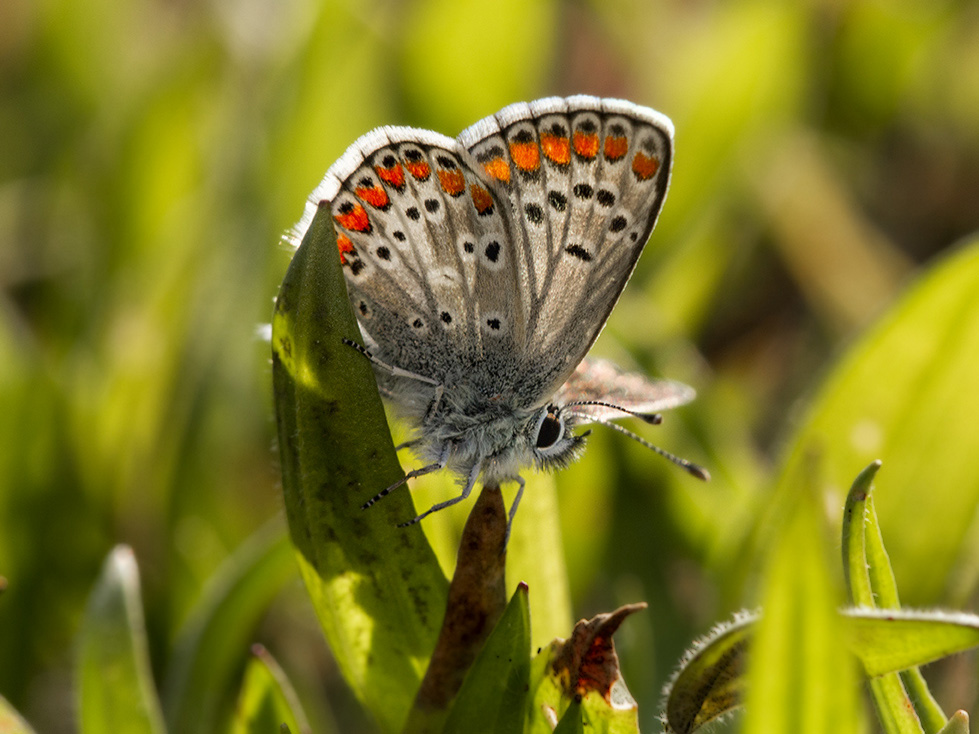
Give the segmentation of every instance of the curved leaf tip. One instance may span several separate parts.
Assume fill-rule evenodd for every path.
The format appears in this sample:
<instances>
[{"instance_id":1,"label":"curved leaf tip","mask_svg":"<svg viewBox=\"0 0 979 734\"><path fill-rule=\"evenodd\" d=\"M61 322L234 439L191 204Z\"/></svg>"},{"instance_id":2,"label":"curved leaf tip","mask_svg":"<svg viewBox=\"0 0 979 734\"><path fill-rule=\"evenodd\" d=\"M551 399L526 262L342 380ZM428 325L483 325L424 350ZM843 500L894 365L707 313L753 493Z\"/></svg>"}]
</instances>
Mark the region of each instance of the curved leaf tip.
<instances>
[{"instance_id":1,"label":"curved leaf tip","mask_svg":"<svg viewBox=\"0 0 979 734\"><path fill-rule=\"evenodd\" d=\"M575 626L570 637L557 652L554 660L553 667L569 698L584 696L593 691L597 692L611 705L616 705L617 697L613 695L615 686L621 679L619 664L612 637L626 617L647 607L645 601L621 607L613 612L598 615L589 620L580 620Z\"/></svg>"},{"instance_id":2,"label":"curved leaf tip","mask_svg":"<svg viewBox=\"0 0 979 734\"><path fill-rule=\"evenodd\" d=\"M660 719L665 732L687 734L731 712L743 703L745 662L751 628L759 619L759 612L740 611L736 613L731 621L720 623L695 642L682 658L677 670L664 688Z\"/></svg>"}]
</instances>

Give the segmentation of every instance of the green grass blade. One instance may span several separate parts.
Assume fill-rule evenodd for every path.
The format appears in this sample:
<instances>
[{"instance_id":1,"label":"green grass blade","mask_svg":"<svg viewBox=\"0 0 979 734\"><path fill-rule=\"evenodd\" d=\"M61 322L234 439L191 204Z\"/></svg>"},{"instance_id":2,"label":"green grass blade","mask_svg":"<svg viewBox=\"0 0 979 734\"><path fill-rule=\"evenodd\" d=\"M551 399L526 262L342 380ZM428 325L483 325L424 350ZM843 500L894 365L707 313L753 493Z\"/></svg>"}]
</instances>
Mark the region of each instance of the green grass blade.
<instances>
[{"instance_id":1,"label":"green grass blade","mask_svg":"<svg viewBox=\"0 0 979 734\"><path fill-rule=\"evenodd\" d=\"M466 677L448 716L443 730L445 734L474 734L478 732L490 732L502 734L519 734L523 731L530 670L530 623L527 585L520 584L500 619Z\"/></svg>"},{"instance_id":2,"label":"green grass blade","mask_svg":"<svg viewBox=\"0 0 979 734\"><path fill-rule=\"evenodd\" d=\"M865 529L867 553L867 561L872 587L879 607L898 609L900 605L896 579L884 544L875 506L874 498L872 494L867 497L867 507L865 519ZM946 726L947 718L932 694L928 685L918 667L914 666L899 673L903 687L919 719L920 725L926 734L933 734Z\"/></svg>"},{"instance_id":3,"label":"green grass blade","mask_svg":"<svg viewBox=\"0 0 979 734\"><path fill-rule=\"evenodd\" d=\"M948 721L943 710L934 697L924 677L919 668L915 666L899 674L905 689L917 715L925 734L936 734L947 726Z\"/></svg>"},{"instance_id":4,"label":"green grass blade","mask_svg":"<svg viewBox=\"0 0 979 734\"><path fill-rule=\"evenodd\" d=\"M572 617L568 574L566 566L559 522L558 495L554 475L536 472L527 478L526 490L520 506L520 511L514 522L508 546L506 575L511 587L518 581L526 582L531 591L530 602L534 622L532 632L532 649L543 646L570 628L574 621Z\"/></svg>"},{"instance_id":5,"label":"green grass blade","mask_svg":"<svg viewBox=\"0 0 979 734\"><path fill-rule=\"evenodd\" d=\"M877 523L872 501L872 482L882 464L876 460L866 467L858 476L851 487L845 503L842 530L842 546L844 575L850 601L854 604L874 609L883 600L893 607L898 605L896 587ZM885 676L869 679L868 684L877 715L886 734L920 734L923 728L899 673L891 673ZM878 592L883 587L883 596Z\"/></svg>"},{"instance_id":6,"label":"green grass blade","mask_svg":"<svg viewBox=\"0 0 979 734\"><path fill-rule=\"evenodd\" d=\"M923 728L910 702L907 692L899 675L894 674L870 679L868 684L881 727L886 734L922 734Z\"/></svg>"},{"instance_id":7,"label":"green grass blade","mask_svg":"<svg viewBox=\"0 0 979 734\"><path fill-rule=\"evenodd\" d=\"M876 461L867 466L858 476L848 493L844 508L842 531L842 547L844 578L851 603L861 606L876 607L876 602L868 562L867 541L865 532L868 509L867 505L873 479L880 467L880 462Z\"/></svg>"},{"instance_id":8,"label":"green grass blade","mask_svg":"<svg viewBox=\"0 0 979 734\"><path fill-rule=\"evenodd\" d=\"M109 555L89 599L81 626L77 665L79 730L83 734L162 734L165 730L159 702L152 680L140 594L138 569L130 548L119 545Z\"/></svg>"},{"instance_id":9,"label":"green grass blade","mask_svg":"<svg viewBox=\"0 0 979 734\"><path fill-rule=\"evenodd\" d=\"M748 664L747 697L743 732L747 734L769 734L773 732L792 732L796 734L839 734L856 731L859 718L853 662L843 642L841 624L837 610L841 594L835 587L830 572L830 546L822 522L821 507L811 482L804 482L792 492L784 491L776 497L776 515L781 521L767 555L768 559L761 599L762 616L754 634Z\"/></svg>"},{"instance_id":10,"label":"green grass blade","mask_svg":"<svg viewBox=\"0 0 979 734\"><path fill-rule=\"evenodd\" d=\"M256 625L284 584L295 576L296 568L291 546L280 519L263 528L238 549L215 573L177 640L167 679L165 712L170 730L192 734L208 734L217 730L224 704L229 703L233 680L250 645Z\"/></svg>"},{"instance_id":11,"label":"green grass blade","mask_svg":"<svg viewBox=\"0 0 979 734\"><path fill-rule=\"evenodd\" d=\"M298 697L283 670L267 651L259 645L253 648L254 656L247 666L230 734L269 734L279 730L284 723L293 734L311 734L312 730L299 704Z\"/></svg>"},{"instance_id":12,"label":"green grass blade","mask_svg":"<svg viewBox=\"0 0 979 734\"><path fill-rule=\"evenodd\" d=\"M359 506L403 475L396 458L370 364L362 355L342 343L343 338L359 340L359 332L350 308L329 208L321 208L291 263L280 290L273 317L273 380L286 509L292 541L297 549L301 571L328 642L346 681L387 731L399 730L410 707L437 637L445 607L448 584L419 525L398 529L396 525L416 515L408 492L402 488L364 512Z\"/></svg>"},{"instance_id":13,"label":"green grass blade","mask_svg":"<svg viewBox=\"0 0 979 734\"><path fill-rule=\"evenodd\" d=\"M866 562L873 598L867 606L896 609L900 607L900 599L896 580L890 560L884 544L873 495L868 493L865 504L864 523ZM872 491L872 487L868 487L868 492Z\"/></svg>"},{"instance_id":14,"label":"green grass blade","mask_svg":"<svg viewBox=\"0 0 979 734\"><path fill-rule=\"evenodd\" d=\"M844 568L851 602L861 607L896 609L900 607L897 585L883 541L872 494L874 477L880 467L880 461L871 463L857 478L848 494L844 512L843 529L843 546ZM923 729L926 734L933 734L945 726L946 718L916 666L897 673L889 673L886 677L899 676L900 680L892 681L873 680L870 685L876 708L886 731L891 732L905 731L916 732Z\"/></svg>"}]
</instances>

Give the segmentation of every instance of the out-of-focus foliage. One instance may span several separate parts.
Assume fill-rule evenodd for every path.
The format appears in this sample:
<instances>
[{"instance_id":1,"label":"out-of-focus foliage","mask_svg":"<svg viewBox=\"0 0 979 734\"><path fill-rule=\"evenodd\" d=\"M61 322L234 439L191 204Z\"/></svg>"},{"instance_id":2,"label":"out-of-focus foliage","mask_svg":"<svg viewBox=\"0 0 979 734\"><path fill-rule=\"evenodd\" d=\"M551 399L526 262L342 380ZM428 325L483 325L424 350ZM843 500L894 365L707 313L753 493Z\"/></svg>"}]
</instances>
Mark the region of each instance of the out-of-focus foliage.
<instances>
[{"instance_id":1,"label":"out-of-focus foliage","mask_svg":"<svg viewBox=\"0 0 979 734\"><path fill-rule=\"evenodd\" d=\"M109 555L87 605L79 637L76 682L78 698L78 728L84 734L99 734L110 731L132 734L163 734L165 730L161 707L151 676L142 611L138 570L131 550L121 545Z\"/></svg>"},{"instance_id":2,"label":"out-of-focus foliage","mask_svg":"<svg viewBox=\"0 0 979 734\"><path fill-rule=\"evenodd\" d=\"M678 128L674 183L659 226L597 349L627 365L692 383L701 396L643 435L710 468L715 481L703 486L617 435L594 434L584 460L556 478L563 543L573 608L579 617L643 599L651 606L617 637L620 658L645 727L652 729L660 687L688 642L733 610L761 599L752 580L763 567L774 467L797 419L795 405L815 389L837 355L895 299L919 268L979 225L979 13L971 2L806 1L521 3L210 0L194 4L141 0L6 0L0 13L0 573L9 587L0 597L0 692L40 732L71 731L72 646L103 557L120 541L132 545L141 569L148 639L155 680L166 681L174 643L218 565L282 507L272 436L268 345L256 337L289 258L276 242L326 168L358 136L376 124L417 124L451 134L511 101L578 92L625 97L668 113ZM975 451L953 454L959 484L932 488L923 470L919 495L888 495L890 463L878 481L877 507L905 602L976 608ZM340 731L370 728L339 679L302 592L294 584L240 647L260 638L284 665L317 728L331 706ZM967 368L937 387L884 366L871 376L873 391L901 398L909 467L928 467L936 396L974 402L979 386ZM468 504L425 522L446 565ZM946 520L926 511L932 490L963 493L954 549ZM949 709L972 704L973 670L936 687ZM419 487L419 506L452 486L434 481ZM931 361L960 354L950 342L927 351ZM827 516L837 523L842 496L827 499ZM515 533L536 522L525 503ZM934 334L952 332L938 310ZM939 572L920 559L944 558Z\"/></svg>"}]
</instances>

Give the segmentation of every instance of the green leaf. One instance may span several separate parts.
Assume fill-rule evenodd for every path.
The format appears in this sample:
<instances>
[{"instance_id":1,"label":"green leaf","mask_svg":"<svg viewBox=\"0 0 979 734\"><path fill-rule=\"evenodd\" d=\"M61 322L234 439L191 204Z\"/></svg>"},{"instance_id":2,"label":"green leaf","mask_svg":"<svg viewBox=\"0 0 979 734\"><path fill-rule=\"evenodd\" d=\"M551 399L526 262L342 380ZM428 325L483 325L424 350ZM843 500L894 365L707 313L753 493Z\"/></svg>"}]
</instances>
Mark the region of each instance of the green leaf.
<instances>
[{"instance_id":1,"label":"green leaf","mask_svg":"<svg viewBox=\"0 0 979 734\"><path fill-rule=\"evenodd\" d=\"M872 494L872 482L880 466L880 461L872 463L858 476L850 490L845 504L843 524L843 551L844 569L851 601L855 604L868 608L884 607L897 610L900 606L896 583L880 530ZM875 706L886 732L936 732L945 725L945 715L934 700L924 679L916 666L899 673L890 673L869 682Z\"/></svg>"},{"instance_id":2,"label":"green leaf","mask_svg":"<svg viewBox=\"0 0 979 734\"><path fill-rule=\"evenodd\" d=\"M81 625L77 666L79 730L84 734L162 734L165 730L159 703L152 679L139 588L138 568L130 548L118 545L109 555L89 599Z\"/></svg>"},{"instance_id":3,"label":"green leaf","mask_svg":"<svg viewBox=\"0 0 979 734\"><path fill-rule=\"evenodd\" d=\"M0 731L4 734L35 734L34 730L28 724L10 704L3 696L0 696Z\"/></svg>"},{"instance_id":4,"label":"green leaf","mask_svg":"<svg viewBox=\"0 0 979 734\"><path fill-rule=\"evenodd\" d=\"M794 441L779 485L782 489L799 486L814 474L820 487L842 499L855 471L879 458L887 468L885 500L877 508L882 526L902 529L888 540L888 551L905 601L917 606L937 603L948 590L953 568L974 587L976 562L968 553L970 536L974 535L975 508L979 503L979 452L975 451L975 417L979 412L979 390L966 388L973 384L979 354L979 242L974 241L938 263L914 284L878 325L871 329L839 364L813 402L807 420ZM959 598L968 598L969 589L956 589Z\"/></svg>"},{"instance_id":5,"label":"green leaf","mask_svg":"<svg viewBox=\"0 0 979 734\"><path fill-rule=\"evenodd\" d=\"M870 679L868 683L876 711L883 730L888 734L922 734L923 728L900 676L895 674Z\"/></svg>"},{"instance_id":6,"label":"green leaf","mask_svg":"<svg viewBox=\"0 0 979 734\"><path fill-rule=\"evenodd\" d=\"M965 711L959 710L952 715L947 723L937 734L969 734L969 719L968 715Z\"/></svg>"},{"instance_id":7,"label":"green leaf","mask_svg":"<svg viewBox=\"0 0 979 734\"><path fill-rule=\"evenodd\" d=\"M706 638L697 642L680 663L679 669L668 685L663 715L667 730L679 734L687 734L728 713L743 704L745 680L744 672L748 643L758 615L742 613L731 622L717 626Z\"/></svg>"},{"instance_id":8,"label":"green leaf","mask_svg":"<svg viewBox=\"0 0 979 734\"><path fill-rule=\"evenodd\" d=\"M211 579L175 643L175 651L167 679L166 713L169 729L178 732L208 734L217 730L222 706L226 701L257 624L272 600L288 580L295 578L296 569L293 551L279 519L256 533L222 564Z\"/></svg>"},{"instance_id":9,"label":"green leaf","mask_svg":"<svg viewBox=\"0 0 979 734\"><path fill-rule=\"evenodd\" d=\"M366 500L402 477L370 364L364 356L343 343L342 339L360 340L346 291L330 209L321 207L291 263L279 292L273 317L273 381L287 519L306 586L339 668L359 699L388 731L399 730L411 705L437 637L446 602L448 584L419 525L401 529L396 525L416 515L408 491L395 492L366 511L359 509Z\"/></svg>"},{"instance_id":10,"label":"green leaf","mask_svg":"<svg viewBox=\"0 0 979 734\"><path fill-rule=\"evenodd\" d=\"M523 731L530 669L530 622L527 586L520 583L500 619L466 677L449 714L443 730L445 734L479 732L494 732L518 734Z\"/></svg>"},{"instance_id":11,"label":"green leaf","mask_svg":"<svg viewBox=\"0 0 979 734\"><path fill-rule=\"evenodd\" d=\"M532 647L542 646L567 630L573 624L568 576L559 524L558 495L553 474L537 473L527 478L527 487L514 523L508 546L506 576L512 586L514 581L526 582L530 589L538 589L547 593L533 594L530 601L533 618Z\"/></svg>"},{"instance_id":12,"label":"green leaf","mask_svg":"<svg viewBox=\"0 0 979 734\"><path fill-rule=\"evenodd\" d=\"M979 616L965 613L952 613L940 611L850 609L844 613L845 625L853 651L858 655L868 676L878 676L931 662L940 658L966 650L979 645Z\"/></svg>"},{"instance_id":13,"label":"green leaf","mask_svg":"<svg viewBox=\"0 0 979 734\"><path fill-rule=\"evenodd\" d=\"M257 645L253 648L254 656L247 666L234 720L231 730L231 734L270 734L286 724L289 731L298 734L310 734L312 730L299 704L298 698L289 680L279 665L263 647Z\"/></svg>"},{"instance_id":14,"label":"green leaf","mask_svg":"<svg viewBox=\"0 0 979 734\"><path fill-rule=\"evenodd\" d=\"M581 702L575 698L570 704L555 728L553 734L584 734Z\"/></svg>"},{"instance_id":15,"label":"green leaf","mask_svg":"<svg viewBox=\"0 0 979 734\"><path fill-rule=\"evenodd\" d=\"M853 662L843 642L841 621L837 610L841 594L831 582L829 543L822 522L821 505L811 483L804 481L792 491L782 491L775 499L776 534L766 554L768 558L761 599L762 616L755 632L748 661L747 699L743 731L747 734L786 732L804 734L856 732L859 715Z\"/></svg>"},{"instance_id":16,"label":"green leaf","mask_svg":"<svg viewBox=\"0 0 979 734\"><path fill-rule=\"evenodd\" d=\"M849 609L841 615L844 645L862 662L868 676L876 676L870 681L885 732L922 732L898 671L979 646L979 616L932 611ZM742 614L731 623L719 627L690 651L668 690L664 718L669 732L688 734L738 706L745 687L742 668L759 616ZM930 731L939 732L946 723Z\"/></svg>"},{"instance_id":17,"label":"green leaf","mask_svg":"<svg viewBox=\"0 0 979 734\"><path fill-rule=\"evenodd\" d=\"M638 707L621 676L612 636L627 616L645 608L646 604L634 604L576 623L569 640L555 639L535 657L531 664L530 687L530 704L527 709L526 734L550 734L572 703L580 702L582 722L591 734L638 734Z\"/></svg>"},{"instance_id":18,"label":"green leaf","mask_svg":"<svg viewBox=\"0 0 979 734\"><path fill-rule=\"evenodd\" d=\"M871 489L872 481L880 467L880 462L876 460L863 470L854 482L845 502L842 529L842 547L844 576L851 604L872 607L876 606L868 565L865 530L866 524L867 502Z\"/></svg>"}]
</instances>

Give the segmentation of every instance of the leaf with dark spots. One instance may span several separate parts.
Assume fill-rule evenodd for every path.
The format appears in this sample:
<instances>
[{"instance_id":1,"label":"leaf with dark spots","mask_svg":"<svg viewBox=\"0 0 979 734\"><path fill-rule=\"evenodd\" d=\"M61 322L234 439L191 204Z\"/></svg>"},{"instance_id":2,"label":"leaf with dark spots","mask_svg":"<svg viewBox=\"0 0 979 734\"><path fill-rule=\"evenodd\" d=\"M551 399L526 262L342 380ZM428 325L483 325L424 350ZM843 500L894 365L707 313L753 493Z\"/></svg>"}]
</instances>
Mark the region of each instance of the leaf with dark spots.
<instances>
[{"instance_id":1,"label":"leaf with dark spots","mask_svg":"<svg viewBox=\"0 0 979 734\"><path fill-rule=\"evenodd\" d=\"M627 616L646 608L645 602L623 606L612 612L598 615L590 620L581 620L575 626L571 636L557 654L553 664L555 672L565 685L566 694L570 697L577 695L583 696L592 691L599 692L606 701L610 701L611 690L616 681L621 678L612 636Z\"/></svg>"}]
</instances>

